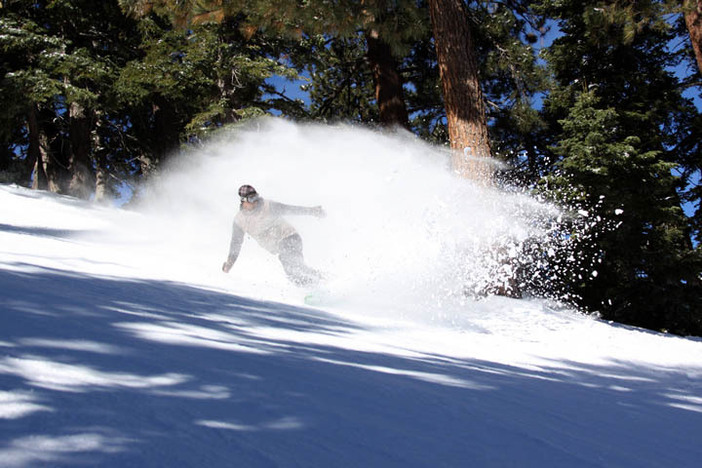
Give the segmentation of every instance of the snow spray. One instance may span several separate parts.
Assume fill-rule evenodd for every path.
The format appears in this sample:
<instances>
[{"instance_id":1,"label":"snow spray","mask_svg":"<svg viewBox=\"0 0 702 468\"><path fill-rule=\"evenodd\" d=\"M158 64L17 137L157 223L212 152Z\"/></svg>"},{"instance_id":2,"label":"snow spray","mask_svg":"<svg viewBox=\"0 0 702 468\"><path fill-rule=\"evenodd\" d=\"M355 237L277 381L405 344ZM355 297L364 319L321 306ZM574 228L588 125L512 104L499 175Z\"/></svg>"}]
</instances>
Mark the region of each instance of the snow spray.
<instances>
[{"instance_id":1,"label":"snow spray","mask_svg":"<svg viewBox=\"0 0 702 468\"><path fill-rule=\"evenodd\" d=\"M348 306L433 318L477 309L484 298L499 289L519 286L508 283L518 265L524 262L524 244L530 240L549 238L543 220L558 218L558 210L523 194L510 193L457 177L449 168L449 152L428 144L405 132L383 133L358 127L297 124L271 117L234 129L199 149L176 159L144 192L153 233L160 230L165 244L188 265L189 271L217 277L217 283L243 293L284 300L302 297L300 291L288 283L279 262L250 239L245 240L242 252L229 276L218 271L227 254L232 220L239 206L238 186L252 184L263 197L288 204L325 207L327 218L287 217L303 237L306 262L328 275L327 287Z\"/></svg>"}]
</instances>

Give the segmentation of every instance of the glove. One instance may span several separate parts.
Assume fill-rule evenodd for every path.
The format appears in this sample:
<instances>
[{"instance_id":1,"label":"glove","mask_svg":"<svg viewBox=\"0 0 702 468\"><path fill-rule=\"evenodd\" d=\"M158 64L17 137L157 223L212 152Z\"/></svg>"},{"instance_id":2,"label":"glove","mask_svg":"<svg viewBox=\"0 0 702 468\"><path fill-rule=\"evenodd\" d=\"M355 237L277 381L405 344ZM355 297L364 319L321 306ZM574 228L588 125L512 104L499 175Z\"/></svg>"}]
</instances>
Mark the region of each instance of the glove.
<instances>
[{"instance_id":1,"label":"glove","mask_svg":"<svg viewBox=\"0 0 702 468\"><path fill-rule=\"evenodd\" d=\"M222 271L225 273L229 273L234 263L228 260L222 265Z\"/></svg>"},{"instance_id":2,"label":"glove","mask_svg":"<svg viewBox=\"0 0 702 468\"><path fill-rule=\"evenodd\" d=\"M319 218L323 218L326 217L326 213L322 206L315 206L317 207L313 207L313 216L315 216Z\"/></svg>"}]
</instances>

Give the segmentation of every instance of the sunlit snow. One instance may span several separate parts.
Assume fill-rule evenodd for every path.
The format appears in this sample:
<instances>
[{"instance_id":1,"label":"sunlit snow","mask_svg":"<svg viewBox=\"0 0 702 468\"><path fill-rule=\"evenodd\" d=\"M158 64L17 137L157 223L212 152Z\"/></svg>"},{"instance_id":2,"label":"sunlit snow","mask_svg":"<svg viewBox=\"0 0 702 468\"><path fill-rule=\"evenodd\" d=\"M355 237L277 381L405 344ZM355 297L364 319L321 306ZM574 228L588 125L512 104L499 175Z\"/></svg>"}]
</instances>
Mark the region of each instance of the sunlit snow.
<instances>
[{"instance_id":1,"label":"sunlit snow","mask_svg":"<svg viewBox=\"0 0 702 468\"><path fill-rule=\"evenodd\" d=\"M513 249L542 227L532 219L560 214L525 196L501 192L455 178L445 167L445 154L406 135L385 135L348 127L301 126L273 119L211 144L167 168L153 184L140 190L141 201L128 209L98 207L70 198L2 184L0 193L0 466L179 466L432 467L438 466L697 467L702 459L702 341L608 323L544 299L514 299L473 294L471 289L501 273L490 253L495 248ZM325 301L315 308L304 305L305 291L288 283L278 262L248 238L230 274L220 271L227 252L232 219L238 207L237 187L245 183L254 185L264 197L292 204L325 206L327 218L289 217L304 239L307 262L328 274Z\"/></svg>"}]
</instances>

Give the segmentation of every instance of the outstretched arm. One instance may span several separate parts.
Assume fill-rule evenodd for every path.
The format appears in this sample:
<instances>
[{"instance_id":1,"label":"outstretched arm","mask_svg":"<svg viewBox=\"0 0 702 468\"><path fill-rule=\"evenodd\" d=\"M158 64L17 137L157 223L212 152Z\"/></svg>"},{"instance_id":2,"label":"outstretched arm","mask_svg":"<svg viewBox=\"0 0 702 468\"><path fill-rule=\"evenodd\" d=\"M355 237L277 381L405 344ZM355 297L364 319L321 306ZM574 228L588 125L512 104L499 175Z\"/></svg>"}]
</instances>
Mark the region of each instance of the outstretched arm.
<instances>
[{"instance_id":1,"label":"outstretched arm","mask_svg":"<svg viewBox=\"0 0 702 468\"><path fill-rule=\"evenodd\" d=\"M326 216L324 209L320 206L308 207L285 204L271 201L270 204L271 212L277 215L308 215L321 218Z\"/></svg>"},{"instance_id":2,"label":"outstretched arm","mask_svg":"<svg viewBox=\"0 0 702 468\"><path fill-rule=\"evenodd\" d=\"M223 263L222 269L225 273L229 272L238 257L243 242L244 236L244 231L240 228L238 224L234 223L232 230L232 233L229 252L227 260Z\"/></svg>"}]
</instances>

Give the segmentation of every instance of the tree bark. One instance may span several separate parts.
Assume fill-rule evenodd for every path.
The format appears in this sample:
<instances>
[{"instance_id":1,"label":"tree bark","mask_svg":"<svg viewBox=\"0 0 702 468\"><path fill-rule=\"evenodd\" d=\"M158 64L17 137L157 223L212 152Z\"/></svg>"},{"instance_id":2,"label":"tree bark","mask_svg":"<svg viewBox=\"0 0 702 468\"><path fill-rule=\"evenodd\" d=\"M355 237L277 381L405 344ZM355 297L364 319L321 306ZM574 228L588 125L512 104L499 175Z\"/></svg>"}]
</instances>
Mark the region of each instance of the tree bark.
<instances>
[{"instance_id":1,"label":"tree bark","mask_svg":"<svg viewBox=\"0 0 702 468\"><path fill-rule=\"evenodd\" d=\"M374 79L376 100L379 111L379 120L382 125L390 127L398 126L409 130L409 118L404 98L402 77L398 71L396 62L392 54L390 46L380 38L377 30L371 30L365 33L367 44L367 58L371 67Z\"/></svg>"},{"instance_id":2,"label":"tree bark","mask_svg":"<svg viewBox=\"0 0 702 468\"><path fill-rule=\"evenodd\" d=\"M696 59L699 72L702 74L702 0L685 0L683 3L685 20Z\"/></svg>"},{"instance_id":3,"label":"tree bark","mask_svg":"<svg viewBox=\"0 0 702 468\"><path fill-rule=\"evenodd\" d=\"M176 110L171 102L157 95L154 100L152 108L153 114L153 134L151 138L153 143L152 150L152 156L156 159L149 162L152 164L157 165L167 159L167 157L177 149L180 144L178 130L180 127ZM154 169L154 167L150 167L150 171Z\"/></svg>"},{"instance_id":4,"label":"tree bark","mask_svg":"<svg viewBox=\"0 0 702 468\"><path fill-rule=\"evenodd\" d=\"M109 182L110 174L108 169L107 146L101 139L101 130L102 122L100 113L96 114L95 129L92 136L94 152L95 170L95 191L94 202L98 204L105 204L110 198L110 193Z\"/></svg>"},{"instance_id":5,"label":"tree bark","mask_svg":"<svg viewBox=\"0 0 702 468\"><path fill-rule=\"evenodd\" d=\"M92 125L92 121L87 110L81 105L74 102L69 106L70 130L71 152L69 163L70 182L69 183L69 193L74 196L85 200L89 199L93 192L95 182L92 169L91 156L92 143L91 139Z\"/></svg>"},{"instance_id":6,"label":"tree bark","mask_svg":"<svg viewBox=\"0 0 702 468\"><path fill-rule=\"evenodd\" d=\"M49 158L48 153L48 143L46 135L39 123L38 112L37 105L32 105L27 116L27 122L29 142L28 147L28 161L31 167L32 174L31 187L36 190L47 190L49 186L46 168L47 162Z\"/></svg>"},{"instance_id":7,"label":"tree bark","mask_svg":"<svg viewBox=\"0 0 702 468\"><path fill-rule=\"evenodd\" d=\"M107 202L110 198L110 194L108 184L109 174L105 166L105 162L101 160L102 158L98 158L96 172L96 176L95 193L94 202L98 204L102 204Z\"/></svg>"},{"instance_id":8,"label":"tree bark","mask_svg":"<svg viewBox=\"0 0 702 468\"><path fill-rule=\"evenodd\" d=\"M139 162L141 175L146 180L150 178L167 158L178 149L180 142L178 129L183 128L178 119L178 114L172 103L162 96L156 95L150 105L150 109L135 125L135 130L139 140L146 147L137 158Z\"/></svg>"},{"instance_id":9,"label":"tree bark","mask_svg":"<svg viewBox=\"0 0 702 468\"><path fill-rule=\"evenodd\" d=\"M484 101L479 79L477 58L475 54L471 30L462 0L429 0L429 4L447 119L449 138L452 151L452 166L455 172L466 178L489 181L492 173L491 166L487 160L491 155Z\"/></svg>"}]
</instances>

